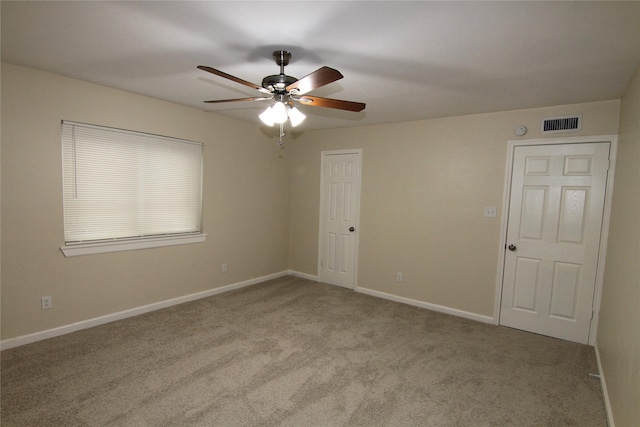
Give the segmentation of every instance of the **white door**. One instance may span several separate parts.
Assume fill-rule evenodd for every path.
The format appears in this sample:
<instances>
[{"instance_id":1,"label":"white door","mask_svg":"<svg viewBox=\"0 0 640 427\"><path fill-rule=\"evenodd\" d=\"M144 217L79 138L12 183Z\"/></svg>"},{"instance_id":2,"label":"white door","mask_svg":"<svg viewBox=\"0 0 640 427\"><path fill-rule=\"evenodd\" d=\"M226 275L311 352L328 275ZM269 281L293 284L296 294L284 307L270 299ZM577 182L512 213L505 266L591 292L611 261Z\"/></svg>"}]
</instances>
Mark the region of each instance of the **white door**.
<instances>
[{"instance_id":1,"label":"white door","mask_svg":"<svg viewBox=\"0 0 640 427\"><path fill-rule=\"evenodd\" d=\"M361 156L360 152L322 152L322 159L319 258L319 279L323 282L353 289L355 284L357 236L360 184L360 172Z\"/></svg>"},{"instance_id":2,"label":"white door","mask_svg":"<svg viewBox=\"0 0 640 427\"><path fill-rule=\"evenodd\" d=\"M592 319L593 303L609 162L610 143L572 144L528 146L515 146L508 216L507 235L500 316L500 324L545 335L581 343L587 343Z\"/></svg>"}]
</instances>

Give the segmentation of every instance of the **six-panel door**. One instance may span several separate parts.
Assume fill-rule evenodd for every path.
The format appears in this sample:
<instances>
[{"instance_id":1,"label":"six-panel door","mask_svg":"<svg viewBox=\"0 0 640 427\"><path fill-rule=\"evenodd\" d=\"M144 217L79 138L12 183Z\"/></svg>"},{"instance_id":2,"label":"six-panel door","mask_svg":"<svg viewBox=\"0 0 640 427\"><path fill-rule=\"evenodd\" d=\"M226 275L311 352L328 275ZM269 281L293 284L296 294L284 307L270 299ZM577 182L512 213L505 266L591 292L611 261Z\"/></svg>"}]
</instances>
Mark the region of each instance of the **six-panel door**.
<instances>
[{"instance_id":1,"label":"six-panel door","mask_svg":"<svg viewBox=\"0 0 640 427\"><path fill-rule=\"evenodd\" d=\"M587 344L590 329L606 187L610 143L586 143L557 145L523 146L515 148L510 196L500 324L546 335Z\"/></svg>"},{"instance_id":2,"label":"six-panel door","mask_svg":"<svg viewBox=\"0 0 640 427\"><path fill-rule=\"evenodd\" d=\"M323 282L354 289L355 269L355 254L357 218L360 184L360 156L357 152L346 154L325 154L323 158L321 210L320 253L320 278Z\"/></svg>"}]
</instances>

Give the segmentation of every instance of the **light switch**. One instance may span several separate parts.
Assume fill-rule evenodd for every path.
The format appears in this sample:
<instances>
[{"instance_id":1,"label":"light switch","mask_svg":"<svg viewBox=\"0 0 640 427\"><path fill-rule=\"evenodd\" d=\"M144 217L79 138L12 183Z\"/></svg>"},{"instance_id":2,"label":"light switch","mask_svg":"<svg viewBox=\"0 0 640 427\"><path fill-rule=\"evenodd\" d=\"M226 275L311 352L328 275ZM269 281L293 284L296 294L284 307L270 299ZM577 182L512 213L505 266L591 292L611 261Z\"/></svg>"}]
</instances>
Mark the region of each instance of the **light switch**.
<instances>
[{"instance_id":1,"label":"light switch","mask_svg":"<svg viewBox=\"0 0 640 427\"><path fill-rule=\"evenodd\" d=\"M487 218L496 218L497 216L497 207L495 206L486 206L484 209L484 217Z\"/></svg>"}]
</instances>

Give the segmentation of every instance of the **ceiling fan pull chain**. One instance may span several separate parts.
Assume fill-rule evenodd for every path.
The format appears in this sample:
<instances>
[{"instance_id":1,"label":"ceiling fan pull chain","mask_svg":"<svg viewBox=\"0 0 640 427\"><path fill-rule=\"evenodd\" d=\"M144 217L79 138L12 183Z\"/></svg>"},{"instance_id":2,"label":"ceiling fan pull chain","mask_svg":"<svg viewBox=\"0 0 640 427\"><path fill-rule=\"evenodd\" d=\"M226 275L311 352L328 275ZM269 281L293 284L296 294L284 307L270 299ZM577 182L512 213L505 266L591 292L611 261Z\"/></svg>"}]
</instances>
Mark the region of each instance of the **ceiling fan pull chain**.
<instances>
[{"instance_id":1,"label":"ceiling fan pull chain","mask_svg":"<svg viewBox=\"0 0 640 427\"><path fill-rule=\"evenodd\" d=\"M283 143L282 139L285 134L284 131L284 123L280 123L280 132L278 146L282 146L283 144Z\"/></svg>"}]
</instances>

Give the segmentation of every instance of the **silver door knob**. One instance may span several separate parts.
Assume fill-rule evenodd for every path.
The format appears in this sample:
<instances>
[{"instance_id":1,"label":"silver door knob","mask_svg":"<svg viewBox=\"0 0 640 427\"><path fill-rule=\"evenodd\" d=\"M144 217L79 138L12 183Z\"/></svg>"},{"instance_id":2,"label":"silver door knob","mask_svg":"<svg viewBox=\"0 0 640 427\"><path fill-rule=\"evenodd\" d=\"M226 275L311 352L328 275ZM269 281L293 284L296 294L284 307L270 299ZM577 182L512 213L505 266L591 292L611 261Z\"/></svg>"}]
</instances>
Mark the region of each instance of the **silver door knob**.
<instances>
[{"instance_id":1,"label":"silver door knob","mask_svg":"<svg viewBox=\"0 0 640 427\"><path fill-rule=\"evenodd\" d=\"M508 247L508 249L511 251L516 251L517 249L517 247L515 245L511 244Z\"/></svg>"},{"instance_id":2,"label":"silver door knob","mask_svg":"<svg viewBox=\"0 0 640 427\"><path fill-rule=\"evenodd\" d=\"M349 228L350 233L351 232L354 232L355 230L355 229L353 226Z\"/></svg>"}]
</instances>

